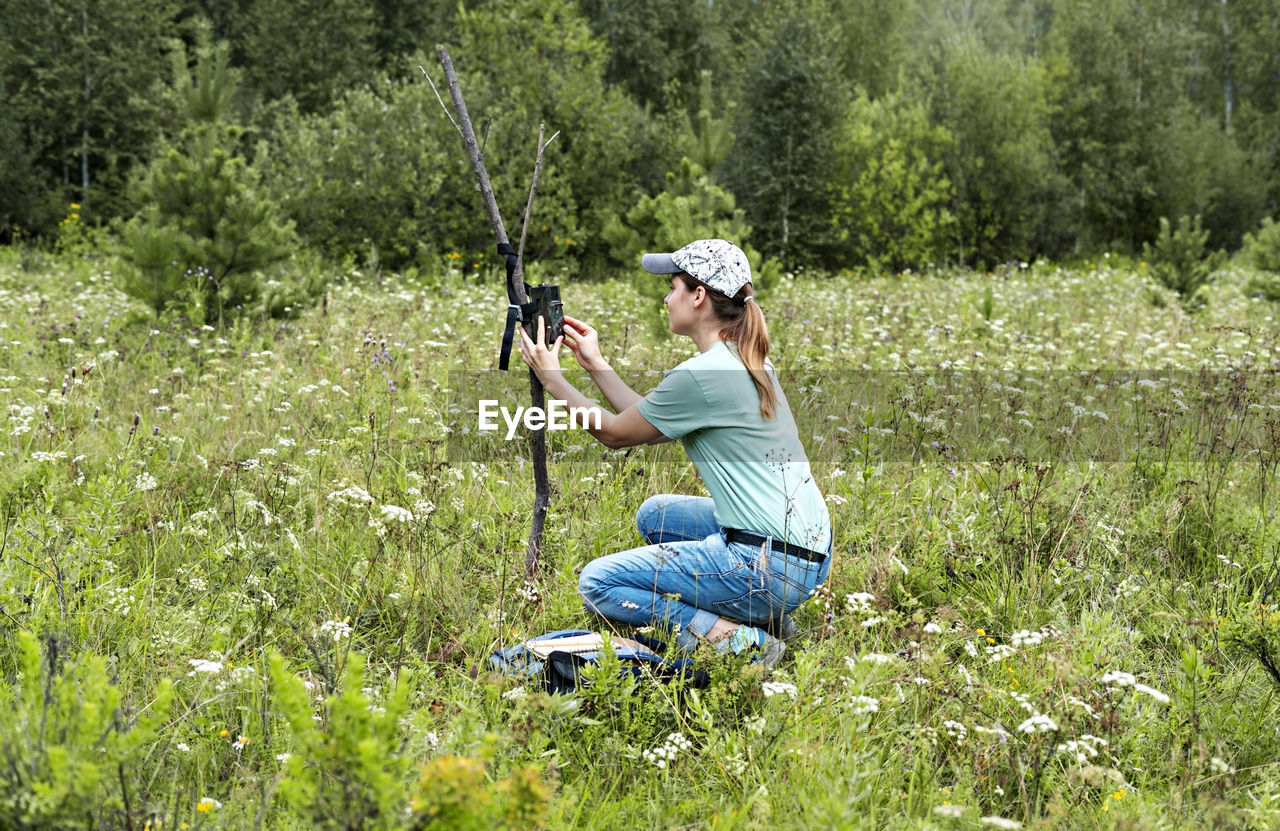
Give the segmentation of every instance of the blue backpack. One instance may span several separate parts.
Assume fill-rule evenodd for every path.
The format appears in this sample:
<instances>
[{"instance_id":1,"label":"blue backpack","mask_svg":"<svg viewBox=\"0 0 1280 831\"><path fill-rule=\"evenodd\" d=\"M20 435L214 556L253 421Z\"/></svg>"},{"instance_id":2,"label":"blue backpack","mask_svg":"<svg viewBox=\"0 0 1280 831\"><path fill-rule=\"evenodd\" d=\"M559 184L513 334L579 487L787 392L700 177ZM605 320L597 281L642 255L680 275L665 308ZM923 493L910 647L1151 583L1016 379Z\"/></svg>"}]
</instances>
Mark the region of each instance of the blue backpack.
<instances>
[{"instance_id":1,"label":"blue backpack","mask_svg":"<svg viewBox=\"0 0 1280 831\"><path fill-rule=\"evenodd\" d=\"M518 645L494 652L489 659L490 666L498 672L541 684L546 691L553 694L567 694L582 687L582 668L598 662L603 644L601 633L579 629L570 629L551 632L528 640ZM667 659L663 655L665 644L637 634L634 638L611 637L610 641L614 655L627 666L624 671L636 677L650 675L666 683L681 678L691 687L704 688L710 683L706 672L693 669L691 659Z\"/></svg>"}]
</instances>

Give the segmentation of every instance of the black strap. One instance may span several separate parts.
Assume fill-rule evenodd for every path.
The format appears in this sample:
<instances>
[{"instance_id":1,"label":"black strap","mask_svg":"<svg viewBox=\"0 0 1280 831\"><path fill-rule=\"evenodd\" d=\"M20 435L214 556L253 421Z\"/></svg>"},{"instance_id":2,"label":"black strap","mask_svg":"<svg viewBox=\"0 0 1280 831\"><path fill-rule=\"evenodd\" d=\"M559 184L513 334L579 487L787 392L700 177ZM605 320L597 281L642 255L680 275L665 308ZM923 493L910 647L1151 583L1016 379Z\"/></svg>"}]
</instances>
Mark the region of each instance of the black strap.
<instances>
[{"instance_id":1,"label":"black strap","mask_svg":"<svg viewBox=\"0 0 1280 831\"><path fill-rule=\"evenodd\" d=\"M794 556L812 562L821 563L827 559L827 555L792 544L786 542L777 538L772 538L771 549L788 556ZM738 529L724 528L727 543L742 543L755 546L763 546L768 538L754 533Z\"/></svg>"},{"instance_id":2,"label":"black strap","mask_svg":"<svg viewBox=\"0 0 1280 831\"><path fill-rule=\"evenodd\" d=\"M497 248L499 255L505 257L506 275L506 286L509 302L505 327L499 358L499 370L508 371L510 354L513 345L515 324L524 320L530 308L536 309L536 304L520 304L515 289L515 273L519 260L517 253L508 243L498 243ZM525 283L526 298L528 295L528 287Z\"/></svg>"}]
</instances>

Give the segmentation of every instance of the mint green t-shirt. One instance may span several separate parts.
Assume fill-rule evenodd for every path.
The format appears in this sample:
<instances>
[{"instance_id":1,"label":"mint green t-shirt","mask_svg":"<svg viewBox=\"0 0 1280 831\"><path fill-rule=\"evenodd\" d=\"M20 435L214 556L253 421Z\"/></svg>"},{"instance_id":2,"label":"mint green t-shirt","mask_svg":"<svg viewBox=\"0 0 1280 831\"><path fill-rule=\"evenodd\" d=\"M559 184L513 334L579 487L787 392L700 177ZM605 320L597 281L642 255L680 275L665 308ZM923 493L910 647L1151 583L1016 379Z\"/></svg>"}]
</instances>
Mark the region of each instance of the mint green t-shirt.
<instances>
[{"instance_id":1,"label":"mint green t-shirt","mask_svg":"<svg viewBox=\"0 0 1280 831\"><path fill-rule=\"evenodd\" d=\"M661 383L638 403L639 414L670 439L680 439L715 503L715 517L722 526L774 537L811 550L825 551L830 541L830 519L825 501L815 482L791 412L771 364L765 363L778 400L774 418L767 421L760 412L759 394L734 345L721 342L665 373Z\"/></svg>"}]
</instances>

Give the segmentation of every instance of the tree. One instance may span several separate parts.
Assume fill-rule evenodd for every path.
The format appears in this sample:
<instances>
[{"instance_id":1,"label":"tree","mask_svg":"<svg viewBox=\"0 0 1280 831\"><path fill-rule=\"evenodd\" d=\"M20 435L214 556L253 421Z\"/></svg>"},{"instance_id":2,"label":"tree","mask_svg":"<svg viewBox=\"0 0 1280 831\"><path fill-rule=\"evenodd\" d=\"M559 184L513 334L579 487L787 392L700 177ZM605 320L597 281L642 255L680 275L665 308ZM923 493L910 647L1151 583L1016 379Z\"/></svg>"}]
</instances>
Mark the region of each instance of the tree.
<instances>
[{"instance_id":1,"label":"tree","mask_svg":"<svg viewBox=\"0 0 1280 831\"><path fill-rule=\"evenodd\" d=\"M253 24L245 34L243 49L246 59L246 82L269 101L292 95L304 112L320 110L349 87L361 81L372 81L375 76L375 21L373 8L362 0L257 0L253 7Z\"/></svg>"},{"instance_id":2,"label":"tree","mask_svg":"<svg viewBox=\"0 0 1280 831\"><path fill-rule=\"evenodd\" d=\"M139 271L126 285L159 314L168 304L187 299L205 321L221 321L226 310L249 303L258 294L257 272L289 256L294 240L292 224L281 221L279 209L258 187L258 173L237 150L242 129L227 122L229 104L235 93L235 76L229 65L229 46L223 42L214 47L206 40L197 47L197 66L188 73L185 49L178 45L174 58L174 97L186 103L187 122L176 139L165 143L157 157L131 189L142 210L122 228L125 256Z\"/></svg>"},{"instance_id":3,"label":"tree","mask_svg":"<svg viewBox=\"0 0 1280 831\"><path fill-rule=\"evenodd\" d=\"M9 138L0 154L15 186L0 190L0 241L8 238L14 228L35 234L51 231L71 201L80 203L87 221L113 216L121 210L127 176L153 142L157 128L146 101L136 93L165 77L164 44L172 29L175 10L172 0L11 0L6 6L0 33L0 88L4 94L3 130Z\"/></svg>"},{"instance_id":4,"label":"tree","mask_svg":"<svg viewBox=\"0 0 1280 831\"><path fill-rule=\"evenodd\" d=\"M552 259L567 267L605 265L610 254L599 229L633 203L642 185L654 180L666 124L650 119L621 92L604 83L605 47L568 0L518 0L514 5L462 10L453 25L459 42L449 45L473 121L484 142L487 168L504 216L522 216L541 122L562 134L547 150L526 251L527 260ZM471 170L450 124L426 81L420 76L380 85L376 91L353 90L329 113L289 119L263 159L268 184L309 240L336 255L365 254L375 245L383 263L399 268L427 259L466 257L468 271L484 261L477 255L493 249ZM414 61L440 76L434 56Z\"/></svg>"},{"instance_id":5,"label":"tree","mask_svg":"<svg viewBox=\"0 0 1280 831\"><path fill-rule=\"evenodd\" d=\"M800 2L772 6L755 35L756 57L744 73L743 92L736 129L737 141L727 163L726 180L755 231L755 240L766 255L780 258L787 265L814 266L834 261L829 238L831 203L828 182L834 163L833 135L847 96L833 70L831 27L820 5Z\"/></svg>"},{"instance_id":6,"label":"tree","mask_svg":"<svg viewBox=\"0 0 1280 831\"><path fill-rule=\"evenodd\" d=\"M862 92L854 103L841 134L835 222L837 239L849 246L851 263L865 263L877 270L899 271L905 268L944 261L952 248L956 219L950 208L955 194L942 164L954 140L947 128L931 125L925 104L899 92L873 100Z\"/></svg>"},{"instance_id":7,"label":"tree","mask_svg":"<svg viewBox=\"0 0 1280 831\"><path fill-rule=\"evenodd\" d=\"M955 215L956 260L962 263L991 264L1016 258L1029 259L1041 253L1053 254L1061 250L1063 182L1056 165L1049 127L1046 74L1039 60L1021 55L999 55L988 50L973 36L958 38L937 48L931 73L924 81L931 93L933 123L945 128L954 137L944 158L944 169L955 190L950 212Z\"/></svg>"},{"instance_id":8,"label":"tree","mask_svg":"<svg viewBox=\"0 0 1280 831\"><path fill-rule=\"evenodd\" d=\"M1187 19L1171 8L1169 0L1058 0L1057 13L1047 36L1046 60L1050 70L1051 128L1062 170L1070 183L1071 197L1064 205L1064 224L1073 230L1072 250L1079 252L1114 246L1133 251L1155 234L1158 210L1154 204L1159 147L1156 141L1162 114L1179 105L1196 74L1191 57L1193 36Z\"/></svg>"}]
</instances>

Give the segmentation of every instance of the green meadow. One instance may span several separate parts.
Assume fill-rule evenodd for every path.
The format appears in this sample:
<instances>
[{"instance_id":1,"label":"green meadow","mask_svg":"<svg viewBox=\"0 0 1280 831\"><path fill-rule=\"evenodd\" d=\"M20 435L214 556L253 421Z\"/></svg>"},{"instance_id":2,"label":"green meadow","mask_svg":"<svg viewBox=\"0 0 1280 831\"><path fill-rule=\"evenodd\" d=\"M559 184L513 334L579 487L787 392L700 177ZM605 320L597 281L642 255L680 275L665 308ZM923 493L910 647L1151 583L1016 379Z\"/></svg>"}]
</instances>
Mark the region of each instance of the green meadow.
<instances>
[{"instance_id":1,"label":"green meadow","mask_svg":"<svg viewBox=\"0 0 1280 831\"><path fill-rule=\"evenodd\" d=\"M835 523L835 561L828 584L795 614L799 632L774 671L709 653L695 658L712 679L705 690L621 675L607 658L577 695L547 696L534 681L495 675L486 662L493 650L554 629L598 626L582 611L575 574L591 558L640 544L633 512L651 493L702 491L682 449L668 445L610 452L579 432L550 436L552 497L538 579L525 582L524 560L533 490L527 443L476 433L477 384L512 406L528 403L527 373L494 374L504 301L496 275L452 265L404 277L330 270L324 301L271 320L228 314L217 330L129 299L111 259L43 256L0 251L0 514L0 828L222 829L773 828L1273 828L1280 824L1280 522L1279 305L1250 295L1248 270L1220 267L1200 309L1187 309L1136 260L1105 256L1070 267L1015 262L994 272L940 271L890 277L786 276L761 296L777 364ZM566 311L599 327L606 357L643 392L693 348L666 333L660 305L635 273L562 285Z\"/></svg>"}]
</instances>

